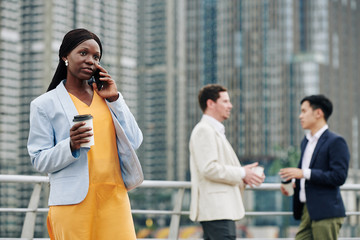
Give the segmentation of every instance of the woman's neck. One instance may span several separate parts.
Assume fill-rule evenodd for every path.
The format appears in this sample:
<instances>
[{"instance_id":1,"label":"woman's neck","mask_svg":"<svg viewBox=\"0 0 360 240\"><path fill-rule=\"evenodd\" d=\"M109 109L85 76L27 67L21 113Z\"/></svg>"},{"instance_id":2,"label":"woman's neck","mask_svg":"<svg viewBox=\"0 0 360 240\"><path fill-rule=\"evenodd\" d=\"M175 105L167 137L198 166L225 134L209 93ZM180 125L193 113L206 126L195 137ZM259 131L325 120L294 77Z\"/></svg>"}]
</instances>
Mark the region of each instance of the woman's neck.
<instances>
[{"instance_id":1,"label":"woman's neck","mask_svg":"<svg viewBox=\"0 0 360 240\"><path fill-rule=\"evenodd\" d=\"M67 78L65 85L66 90L70 93L89 106L91 104L93 97L94 92L93 91L92 87L88 84L86 80L78 80L74 81L70 80L70 82Z\"/></svg>"}]
</instances>

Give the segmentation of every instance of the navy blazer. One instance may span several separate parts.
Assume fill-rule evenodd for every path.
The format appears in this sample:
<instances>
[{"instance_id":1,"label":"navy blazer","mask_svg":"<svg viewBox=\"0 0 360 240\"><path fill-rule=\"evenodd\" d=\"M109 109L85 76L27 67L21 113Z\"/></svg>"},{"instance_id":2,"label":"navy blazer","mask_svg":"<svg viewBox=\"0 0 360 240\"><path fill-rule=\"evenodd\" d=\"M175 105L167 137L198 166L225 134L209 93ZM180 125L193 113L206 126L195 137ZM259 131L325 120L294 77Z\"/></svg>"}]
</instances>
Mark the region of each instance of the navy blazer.
<instances>
[{"instance_id":1,"label":"navy blazer","mask_svg":"<svg viewBox=\"0 0 360 240\"><path fill-rule=\"evenodd\" d=\"M339 187L345 183L347 176L350 156L348 147L346 141L340 136L328 130L326 130L320 137L316 146L310 163L311 175L310 180L305 180L306 204L311 220L319 220L337 217L345 217L345 209ZM293 211L295 219L301 219L304 204L299 201L300 180L297 178L295 192L293 198ZM301 144L301 159L298 168L301 168L303 155L308 141L305 136Z\"/></svg>"}]
</instances>

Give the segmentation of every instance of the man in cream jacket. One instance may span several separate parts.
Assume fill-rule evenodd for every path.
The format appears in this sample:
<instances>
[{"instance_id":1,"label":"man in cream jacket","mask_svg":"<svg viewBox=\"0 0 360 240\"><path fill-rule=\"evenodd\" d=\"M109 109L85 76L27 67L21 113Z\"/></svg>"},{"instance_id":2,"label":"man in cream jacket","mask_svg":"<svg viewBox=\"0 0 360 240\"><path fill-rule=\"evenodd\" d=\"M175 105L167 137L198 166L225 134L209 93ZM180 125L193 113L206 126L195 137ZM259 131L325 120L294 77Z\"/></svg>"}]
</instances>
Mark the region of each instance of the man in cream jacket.
<instances>
[{"instance_id":1,"label":"man in cream jacket","mask_svg":"<svg viewBox=\"0 0 360 240\"><path fill-rule=\"evenodd\" d=\"M201 120L193 129L190 139L190 159L191 181L192 185L191 194L190 219L201 223L204 233L204 240L235 240L236 236L235 221L244 217L245 211L242 198L242 193L246 184L253 185L259 185L264 181L265 175L258 176L252 169L258 165L258 162L241 167L238 159L230 144L226 139L224 126L222 122L229 118L232 107L226 88L216 84L210 84L201 89L198 96L200 106L204 114Z\"/></svg>"}]
</instances>

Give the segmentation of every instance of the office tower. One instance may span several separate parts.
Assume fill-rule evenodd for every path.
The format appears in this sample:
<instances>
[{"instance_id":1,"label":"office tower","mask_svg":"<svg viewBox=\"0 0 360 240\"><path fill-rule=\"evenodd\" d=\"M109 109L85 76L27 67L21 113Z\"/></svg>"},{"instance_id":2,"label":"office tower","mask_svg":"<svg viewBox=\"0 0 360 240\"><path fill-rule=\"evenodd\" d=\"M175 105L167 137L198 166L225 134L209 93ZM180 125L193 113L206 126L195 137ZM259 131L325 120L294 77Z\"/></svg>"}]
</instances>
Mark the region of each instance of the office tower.
<instances>
[{"instance_id":1,"label":"office tower","mask_svg":"<svg viewBox=\"0 0 360 240\"><path fill-rule=\"evenodd\" d=\"M139 123L144 135L144 141L139 152L139 156L142 161L144 174L146 179L166 179L166 150L167 146L166 141L166 56L166 2L160 1L139 1L139 27L138 36L139 56L138 60L139 78L139 101L143 104L140 106L140 111Z\"/></svg>"},{"instance_id":2,"label":"office tower","mask_svg":"<svg viewBox=\"0 0 360 240\"><path fill-rule=\"evenodd\" d=\"M9 2L2 1L0 4L0 61L0 112L1 116L0 121L0 171L4 174L17 174L22 171L23 162L20 160L24 152L24 144L23 139L27 127L26 118L22 111L24 108L22 98L22 88L24 83L20 82L21 57L21 37L20 33L21 25L21 21L20 3L15 1ZM19 205L14 200L21 201L21 197L17 197L17 193L23 186L18 186L6 184L0 184L0 203L9 207L15 207ZM10 233L17 230L16 225L20 222L15 214L0 214L0 232ZM12 226L8 228L4 228L5 223Z\"/></svg>"},{"instance_id":3,"label":"office tower","mask_svg":"<svg viewBox=\"0 0 360 240\"><path fill-rule=\"evenodd\" d=\"M138 32L137 23L138 19L137 16L138 0L123 1L117 5L118 10L116 14L118 15L117 26L114 25L114 29L117 29L117 35L116 39L112 39L113 47L118 50L114 57L119 59L114 66L113 70L119 69L117 74L113 73L117 76L118 86L122 93L127 104L138 121L139 119L138 115L139 107L138 100L138 70L137 66L138 52ZM110 34L109 36L110 40L112 38Z\"/></svg>"},{"instance_id":4,"label":"office tower","mask_svg":"<svg viewBox=\"0 0 360 240\"><path fill-rule=\"evenodd\" d=\"M244 149L245 156L263 156L267 158L276 155L276 148L285 149L289 146L297 143L299 136L294 132L290 135L291 130L294 125L297 126L297 117L298 110L294 105L296 101L294 94L298 93L299 91L291 80L291 63L294 50L294 40L293 31L295 19L293 17L294 5L293 1L244 1L242 5L242 31L244 52L243 59L243 66L241 67L243 83L244 87L243 92L245 96L242 100L244 105L245 144Z\"/></svg>"},{"instance_id":5,"label":"office tower","mask_svg":"<svg viewBox=\"0 0 360 240\"><path fill-rule=\"evenodd\" d=\"M187 169L187 162L186 115L185 110L187 98L185 87L187 80L186 78L184 53L185 39L184 40L185 28L184 23L185 19L183 15L185 1L168 1L156 0L154 1L139 1L139 35L138 39L139 53L138 63L139 83L139 102L143 103L139 107L139 123L144 135L144 141L139 151L139 155L143 165L144 174L146 179L167 180L185 180Z\"/></svg>"},{"instance_id":6,"label":"office tower","mask_svg":"<svg viewBox=\"0 0 360 240\"><path fill-rule=\"evenodd\" d=\"M291 59L293 52L293 38L292 34L293 20L292 14L293 8L293 1L222 1L208 0L206 1L188 1L188 33L189 34L187 51L189 62L194 61L187 68L190 79L188 88L189 98L192 104L188 105L191 123L187 124L191 129L199 118L197 102L196 95L201 86L208 83L219 83L228 88L233 105L232 117L225 122L227 137L240 157L248 158L265 158L274 153L275 145L287 146L290 139L288 133L290 126L290 101L289 82Z\"/></svg>"}]
</instances>

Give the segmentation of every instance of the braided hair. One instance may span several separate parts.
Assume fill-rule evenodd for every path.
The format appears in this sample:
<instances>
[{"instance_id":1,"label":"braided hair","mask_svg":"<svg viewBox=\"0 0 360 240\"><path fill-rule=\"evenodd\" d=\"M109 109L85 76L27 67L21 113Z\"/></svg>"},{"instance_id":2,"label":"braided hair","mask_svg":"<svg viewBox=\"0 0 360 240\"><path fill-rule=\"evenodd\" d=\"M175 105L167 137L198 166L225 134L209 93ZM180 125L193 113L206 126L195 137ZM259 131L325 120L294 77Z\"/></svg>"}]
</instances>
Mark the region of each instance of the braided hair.
<instances>
[{"instance_id":1,"label":"braided hair","mask_svg":"<svg viewBox=\"0 0 360 240\"><path fill-rule=\"evenodd\" d=\"M85 29L81 28L77 29L74 29L68 32L64 37L61 45L59 51L59 61L58 65L51 82L47 90L48 91L55 89L60 82L67 77L67 69L65 65L65 63L62 58L65 57L74 49L80 44L85 41L90 39L94 39L98 44L100 48L100 53L102 53L102 45L99 38L93 33Z\"/></svg>"}]
</instances>

